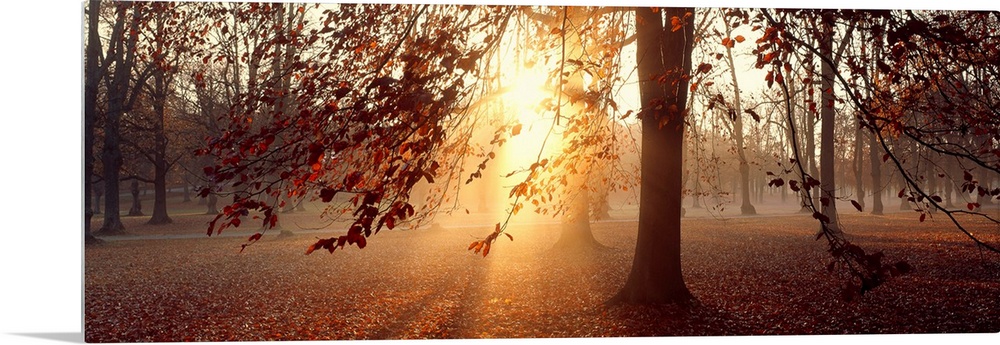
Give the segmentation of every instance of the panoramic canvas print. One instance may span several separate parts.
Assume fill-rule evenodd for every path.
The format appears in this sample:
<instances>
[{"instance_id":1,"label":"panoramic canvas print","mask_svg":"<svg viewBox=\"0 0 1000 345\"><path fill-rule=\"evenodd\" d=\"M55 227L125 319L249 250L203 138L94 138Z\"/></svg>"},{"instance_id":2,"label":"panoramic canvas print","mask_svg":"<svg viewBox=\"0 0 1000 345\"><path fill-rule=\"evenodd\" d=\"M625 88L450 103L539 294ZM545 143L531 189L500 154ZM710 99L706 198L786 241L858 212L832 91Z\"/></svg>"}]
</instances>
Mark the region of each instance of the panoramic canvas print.
<instances>
[{"instance_id":1,"label":"panoramic canvas print","mask_svg":"<svg viewBox=\"0 0 1000 345\"><path fill-rule=\"evenodd\" d=\"M95 1L83 5L84 163L84 335L87 342L148 342L474 338L536 338L955 333L1000 333L1000 13L980 11L536 6L481 5Z\"/></svg>"}]
</instances>

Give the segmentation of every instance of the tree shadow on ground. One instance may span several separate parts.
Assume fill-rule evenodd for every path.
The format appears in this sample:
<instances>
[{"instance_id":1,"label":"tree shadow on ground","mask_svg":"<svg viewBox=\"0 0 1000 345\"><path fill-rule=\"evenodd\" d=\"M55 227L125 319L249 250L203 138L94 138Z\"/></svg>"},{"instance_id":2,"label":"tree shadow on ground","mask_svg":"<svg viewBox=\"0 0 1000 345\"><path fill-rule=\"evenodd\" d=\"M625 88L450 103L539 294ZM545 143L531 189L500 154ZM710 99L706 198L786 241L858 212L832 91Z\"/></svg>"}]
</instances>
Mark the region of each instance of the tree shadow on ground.
<instances>
[{"instance_id":1,"label":"tree shadow on ground","mask_svg":"<svg viewBox=\"0 0 1000 345\"><path fill-rule=\"evenodd\" d=\"M689 305L670 304L656 305L613 304L607 306L605 312L610 323L609 332L611 336L711 336L752 334L733 314L716 307L694 301Z\"/></svg>"}]
</instances>

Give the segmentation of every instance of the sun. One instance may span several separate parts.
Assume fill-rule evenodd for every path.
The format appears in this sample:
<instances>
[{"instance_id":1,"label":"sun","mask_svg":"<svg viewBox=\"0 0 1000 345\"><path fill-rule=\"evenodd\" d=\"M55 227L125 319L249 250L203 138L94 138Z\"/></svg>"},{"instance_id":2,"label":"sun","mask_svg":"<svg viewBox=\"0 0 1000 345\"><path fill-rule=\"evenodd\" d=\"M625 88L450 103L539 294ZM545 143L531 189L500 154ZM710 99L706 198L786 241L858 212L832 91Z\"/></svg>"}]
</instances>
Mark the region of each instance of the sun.
<instances>
[{"instance_id":1,"label":"sun","mask_svg":"<svg viewBox=\"0 0 1000 345\"><path fill-rule=\"evenodd\" d=\"M550 91L545 89L546 81L546 75L543 71L529 70L521 70L513 79L509 85L509 89L504 95L505 102L511 106L510 110L515 119L525 127L533 127L538 121L542 119L542 108L541 104L545 99L550 98Z\"/></svg>"},{"instance_id":2,"label":"sun","mask_svg":"<svg viewBox=\"0 0 1000 345\"><path fill-rule=\"evenodd\" d=\"M546 105L553 96L553 92L547 82L548 74L541 68L519 70L517 74L511 77L503 96L505 117L514 126L518 128L517 134L511 137L509 143L512 154L506 155L505 166L512 171L524 169L541 158L546 158L561 148L560 136L553 135L555 112L546 109Z\"/></svg>"}]
</instances>

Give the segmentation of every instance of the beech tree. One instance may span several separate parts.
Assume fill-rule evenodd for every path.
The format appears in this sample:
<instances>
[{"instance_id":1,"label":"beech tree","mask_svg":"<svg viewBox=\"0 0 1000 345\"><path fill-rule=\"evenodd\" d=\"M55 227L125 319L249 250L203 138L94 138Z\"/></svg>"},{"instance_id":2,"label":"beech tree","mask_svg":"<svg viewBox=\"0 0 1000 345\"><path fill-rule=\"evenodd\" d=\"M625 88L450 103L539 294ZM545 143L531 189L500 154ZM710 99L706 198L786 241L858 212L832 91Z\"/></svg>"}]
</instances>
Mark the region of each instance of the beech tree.
<instances>
[{"instance_id":1,"label":"beech tree","mask_svg":"<svg viewBox=\"0 0 1000 345\"><path fill-rule=\"evenodd\" d=\"M689 75L692 63L690 58L694 43L693 8L667 8L656 11L650 8L636 8L636 14L638 76L640 81L640 94L643 108L639 115L642 122L641 171L639 230L632 267L624 287L612 300L630 303L688 303L693 299L682 278L680 254L681 182L684 129ZM662 24L666 17L668 25Z\"/></svg>"}]
</instances>

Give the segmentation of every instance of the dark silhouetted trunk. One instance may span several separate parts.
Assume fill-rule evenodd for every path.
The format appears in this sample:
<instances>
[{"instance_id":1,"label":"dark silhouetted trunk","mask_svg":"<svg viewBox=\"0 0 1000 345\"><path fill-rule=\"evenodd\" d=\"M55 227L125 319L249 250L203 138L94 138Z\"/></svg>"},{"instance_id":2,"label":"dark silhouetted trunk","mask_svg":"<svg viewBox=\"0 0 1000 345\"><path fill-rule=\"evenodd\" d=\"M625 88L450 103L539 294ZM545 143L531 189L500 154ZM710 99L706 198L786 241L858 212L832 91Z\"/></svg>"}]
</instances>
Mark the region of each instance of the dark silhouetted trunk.
<instances>
[{"instance_id":1,"label":"dark silhouetted trunk","mask_svg":"<svg viewBox=\"0 0 1000 345\"><path fill-rule=\"evenodd\" d=\"M874 215L883 215L882 188L881 156L880 154L882 151L880 146L874 133L869 133L869 154L871 181L872 181L871 186L873 202L871 212Z\"/></svg>"},{"instance_id":2,"label":"dark silhouetted trunk","mask_svg":"<svg viewBox=\"0 0 1000 345\"><path fill-rule=\"evenodd\" d=\"M632 266L624 287L611 301L616 302L654 304L665 303L687 304L694 300L684 282L681 269L681 233L680 229L681 209L684 117L688 86L687 80L680 77L689 73L691 65L690 57L693 44L693 8L661 8L659 14L648 8L637 8L637 56L640 96L643 108L639 116L642 122L640 200L638 236ZM664 29L662 19L675 17L686 18L688 23L678 30ZM667 72L665 83L659 83L655 77ZM662 101L662 107L651 106ZM691 17L685 17L685 13L692 13Z\"/></svg>"},{"instance_id":3,"label":"dark silhouetted trunk","mask_svg":"<svg viewBox=\"0 0 1000 345\"><path fill-rule=\"evenodd\" d=\"M166 185L166 179L167 167L161 167L157 164L154 181L154 203L152 216L148 223L155 225L172 223L172 219L168 216L166 198L167 194ZM166 165L166 161L162 161L161 164Z\"/></svg>"},{"instance_id":4,"label":"dark silhouetted trunk","mask_svg":"<svg viewBox=\"0 0 1000 345\"><path fill-rule=\"evenodd\" d=\"M92 0L88 2L87 15L87 43L85 61L84 130L84 236L85 243L94 243L99 241L93 236L91 222L93 214L100 214L100 193L95 193L94 178L94 165L95 124L98 113L97 103L98 95L98 84L101 78L98 62L100 51L100 38L98 32L101 3L97 0Z\"/></svg>"},{"instance_id":5,"label":"dark silhouetted trunk","mask_svg":"<svg viewBox=\"0 0 1000 345\"><path fill-rule=\"evenodd\" d=\"M862 208L863 210L865 207L865 193L863 181L863 158L862 153L864 138L863 128L859 127L855 130L854 146L854 150L852 163L853 167L855 188L855 198Z\"/></svg>"}]
</instances>

